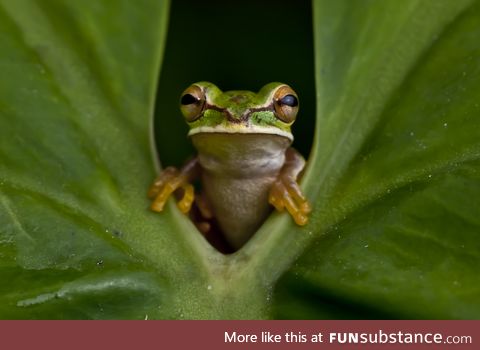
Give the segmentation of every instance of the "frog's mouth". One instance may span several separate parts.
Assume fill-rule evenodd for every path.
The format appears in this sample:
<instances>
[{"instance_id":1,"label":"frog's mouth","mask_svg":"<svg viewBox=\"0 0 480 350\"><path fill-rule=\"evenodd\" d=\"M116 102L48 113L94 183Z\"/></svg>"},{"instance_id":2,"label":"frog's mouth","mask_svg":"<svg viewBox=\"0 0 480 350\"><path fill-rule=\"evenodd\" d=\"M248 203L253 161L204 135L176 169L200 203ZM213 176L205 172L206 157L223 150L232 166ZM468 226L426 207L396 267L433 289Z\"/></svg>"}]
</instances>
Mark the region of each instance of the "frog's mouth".
<instances>
[{"instance_id":1,"label":"frog's mouth","mask_svg":"<svg viewBox=\"0 0 480 350\"><path fill-rule=\"evenodd\" d=\"M293 135L288 132L275 127L263 126L246 126L235 124L228 127L222 125L212 126L202 126L191 129L188 134L189 137L196 134L209 133L239 134L249 134L278 135L286 138L293 142Z\"/></svg>"}]
</instances>

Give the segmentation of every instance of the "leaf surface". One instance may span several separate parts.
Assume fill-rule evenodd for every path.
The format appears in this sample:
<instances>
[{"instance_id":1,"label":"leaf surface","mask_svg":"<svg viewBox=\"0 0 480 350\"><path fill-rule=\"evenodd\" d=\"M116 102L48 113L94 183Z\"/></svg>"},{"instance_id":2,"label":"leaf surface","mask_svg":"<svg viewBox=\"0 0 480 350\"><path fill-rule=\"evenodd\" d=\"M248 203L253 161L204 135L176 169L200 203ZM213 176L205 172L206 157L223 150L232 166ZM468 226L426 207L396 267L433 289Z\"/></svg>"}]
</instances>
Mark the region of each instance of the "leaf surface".
<instances>
[{"instance_id":1,"label":"leaf surface","mask_svg":"<svg viewBox=\"0 0 480 350\"><path fill-rule=\"evenodd\" d=\"M339 2L336 8L329 2L317 1L315 5L318 98L317 153L308 178L308 187L318 193L315 220L317 237L282 280L277 289L275 315L284 318L477 318L480 313L480 278L478 274L480 239L480 108L478 97L480 93L480 42L480 7L478 2L393 2Z\"/></svg>"}]
</instances>

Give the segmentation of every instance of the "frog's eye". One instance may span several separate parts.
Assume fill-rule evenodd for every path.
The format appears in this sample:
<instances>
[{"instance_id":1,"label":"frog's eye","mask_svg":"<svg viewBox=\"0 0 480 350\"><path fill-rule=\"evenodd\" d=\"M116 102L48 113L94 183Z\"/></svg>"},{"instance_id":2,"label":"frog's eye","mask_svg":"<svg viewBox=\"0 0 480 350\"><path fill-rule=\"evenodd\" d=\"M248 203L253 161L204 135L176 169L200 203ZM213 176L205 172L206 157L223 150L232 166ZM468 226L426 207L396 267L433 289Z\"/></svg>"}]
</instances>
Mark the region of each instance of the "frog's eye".
<instances>
[{"instance_id":1,"label":"frog's eye","mask_svg":"<svg viewBox=\"0 0 480 350\"><path fill-rule=\"evenodd\" d=\"M191 122L195 120L200 116L205 104L205 94L200 87L196 85L192 85L183 92L181 96L180 103L180 108L183 115L188 122Z\"/></svg>"},{"instance_id":2,"label":"frog's eye","mask_svg":"<svg viewBox=\"0 0 480 350\"><path fill-rule=\"evenodd\" d=\"M284 85L278 89L275 93L273 98L275 111L277 117L284 122L289 123L294 121L298 112L299 105L298 98L295 92L288 86Z\"/></svg>"}]
</instances>

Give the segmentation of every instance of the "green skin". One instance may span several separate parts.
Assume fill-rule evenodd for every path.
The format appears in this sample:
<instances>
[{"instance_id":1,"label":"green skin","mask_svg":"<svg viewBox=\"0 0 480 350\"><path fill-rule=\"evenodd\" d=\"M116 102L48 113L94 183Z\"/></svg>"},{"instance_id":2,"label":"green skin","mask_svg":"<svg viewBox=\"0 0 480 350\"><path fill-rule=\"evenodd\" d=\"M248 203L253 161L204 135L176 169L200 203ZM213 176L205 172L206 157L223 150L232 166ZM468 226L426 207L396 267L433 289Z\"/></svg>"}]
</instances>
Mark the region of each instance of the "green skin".
<instances>
[{"instance_id":1,"label":"green skin","mask_svg":"<svg viewBox=\"0 0 480 350\"><path fill-rule=\"evenodd\" d=\"M286 123L277 118L273 110L253 112L249 114L247 119L242 122L242 117L246 112L257 109L261 109L271 104L274 92L280 87L286 85L281 83L270 83L266 85L256 94L250 91L231 91L223 92L213 84L208 82L201 82L193 84L203 89L206 95L207 107L203 113L202 117L189 124L190 130L189 136L197 132L202 132L197 129L203 127L224 128L226 132L230 132L234 133L238 132L268 134L281 132L283 136L293 139L290 128L293 123ZM225 114L212 107L215 107L228 110L232 119L226 118ZM241 123L233 121L236 120Z\"/></svg>"},{"instance_id":2,"label":"green skin","mask_svg":"<svg viewBox=\"0 0 480 350\"><path fill-rule=\"evenodd\" d=\"M240 248L256 231L270 213L272 208L269 203L272 188L280 178L286 179L285 183L294 181L300 193L296 180L305 163L303 157L290 146L293 139L290 129L292 123L285 123L276 116L273 101L275 92L286 84L276 83L267 84L256 94L249 91L233 91L223 92L213 84L208 82L194 83L204 92L206 99L205 106L200 116L192 122L187 122L190 128L189 136L199 155L185 167L193 175L193 161L196 169L195 174L201 178L204 203L207 203L208 210L216 219L230 245L236 249ZM280 186L280 197L288 195L288 183L285 188Z\"/></svg>"}]
</instances>

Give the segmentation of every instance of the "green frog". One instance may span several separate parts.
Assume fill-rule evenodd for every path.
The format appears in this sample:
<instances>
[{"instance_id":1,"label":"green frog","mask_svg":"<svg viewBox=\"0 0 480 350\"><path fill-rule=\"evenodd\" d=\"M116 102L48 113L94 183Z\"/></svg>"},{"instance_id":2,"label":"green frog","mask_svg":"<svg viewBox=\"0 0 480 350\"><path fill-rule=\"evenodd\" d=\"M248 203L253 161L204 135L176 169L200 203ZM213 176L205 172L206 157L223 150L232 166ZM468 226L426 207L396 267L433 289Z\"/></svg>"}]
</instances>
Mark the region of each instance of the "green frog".
<instances>
[{"instance_id":1,"label":"green frog","mask_svg":"<svg viewBox=\"0 0 480 350\"><path fill-rule=\"evenodd\" d=\"M249 91L231 91L223 92L214 84L207 82L199 82L193 84L182 93L180 101L180 109L190 129L188 135L197 151L198 155L186 162L181 169L170 167L165 168L153 183L148 194L152 200L151 209L157 212L162 211L168 198L175 192L181 193L177 204L181 212L188 213L194 202L205 221L197 223L197 227L205 233L211 228L207 220L215 219L229 244L238 250L257 230L271 211L271 206L280 211L286 210L297 224L302 226L306 224L311 210L310 204L298 185L298 180L305 166L305 161L301 154L290 146L293 140L291 126L295 121L299 108L298 96L290 86L276 82L267 84L257 93ZM197 178L201 181L201 193L196 193L192 184Z\"/></svg>"}]
</instances>

